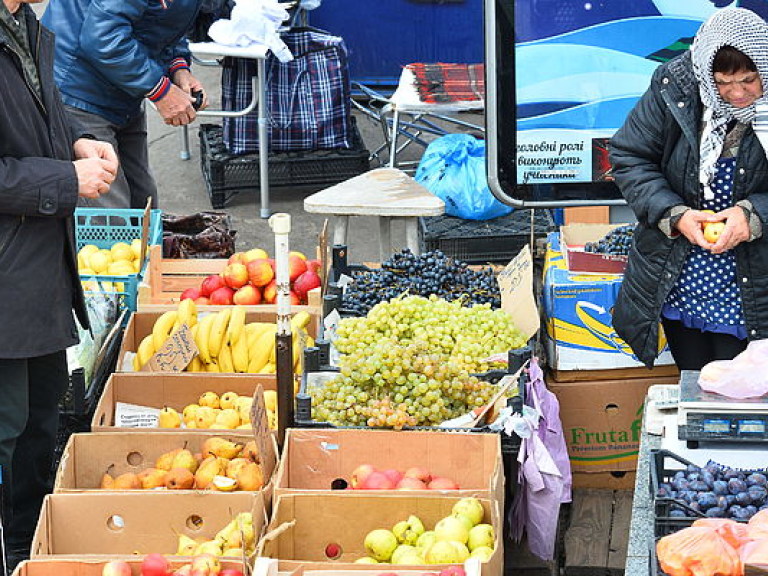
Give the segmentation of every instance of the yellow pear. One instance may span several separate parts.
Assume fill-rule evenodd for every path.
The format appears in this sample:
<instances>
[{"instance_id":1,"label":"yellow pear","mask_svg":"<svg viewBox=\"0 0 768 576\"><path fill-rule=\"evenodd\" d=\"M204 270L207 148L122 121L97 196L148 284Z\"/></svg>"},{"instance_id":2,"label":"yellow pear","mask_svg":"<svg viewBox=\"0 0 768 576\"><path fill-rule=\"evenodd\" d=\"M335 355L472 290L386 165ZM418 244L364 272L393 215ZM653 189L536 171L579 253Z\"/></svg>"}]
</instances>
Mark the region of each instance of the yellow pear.
<instances>
[{"instance_id":1,"label":"yellow pear","mask_svg":"<svg viewBox=\"0 0 768 576\"><path fill-rule=\"evenodd\" d=\"M195 421L195 417L197 410L201 407L197 404L193 404L186 405L182 412L182 417L185 424L187 424L191 421Z\"/></svg>"},{"instance_id":2,"label":"yellow pear","mask_svg":"<svg viewBox=\"0 0 768 576\"><path fill-rule=\"evenodd\" d=\"M226 476L232 478L236 478L237 474L242 467L250 462L249 460L243 457L238 457L229 461L226 467Z\"/></svg>"},{"instance_id":3,"label":"yellow pear","mask_svg":"<svg viewBox=\"0 0 768 576\"><path fill-rule=\"evenodd\" d=\"M221 460L215 456L209 456L199 466L195 474L195 480L194 487L198 489L207 489L210 485L214 477L222 473L222 467Z\"/></svg>"},{"instance_id":4,"label":"yellow pear","mask_svg":"<svg viewBox=\"0 0 768 576\"><path fill-rule=\"evenodd\" d=\"M180 534L178 538L178 545L176 555L181 556L192 556L195 552L198 546L198 544L195 540L188 536L184 534Z\"/></svg>"},{"instance_id":5,"label":"yellow pear","mask_svg":"<svg viewBox=\"0 0 768 576\"><path fill-rule=\"evenodd\" d=\"M100 484L99 488L109 490L114 488L114 484L115 480L107 470L103 475Z\"/></svg>"},{"instance_id":6,"label":"yellow pear","mask_svg":"<svg viewBox=\"0 0 768 576\"><path fill-rule=\"evenodd\" d=\"M194 555L196 556L204 554L211 554L215 556L221 556L222 552L222 549L219 543L214 540L209 540L198 545L197 549L195 551Z\"/></svg>"},{"instance_id":7,"label":"yellow pear","mask_svg":"<svg viewBox=\"0 0 768 576\"><path fill-rule=\"evenodd\" d=\"M191 451L187 449L181 449L174 457L171 465L171 469L178 468L183 468L188 470L193 474L197 469L198 463Z\"/></svg>"},{"instance_id":8,"label":"yellow pear","mask_svg":"<svg viewBox=\"0 0 768 576\"><path fill-rule=\"evenodd\" d=\"M239 415L242 422L250 422L250 412L253 400L253 398L248 396L239 396L235 403L235 409L237 410Z\"/></svg>"},{"instance_id":9,"label":"yellow pear","mask_svg":"<svg viewBox=\"0 0 768 576\"><path fill-rule=\"evenodd\" d=\"M257 446L255 441L251 440L244 445L240 455L256 463L260 463L260 457L259 450Z\"/></svg>"},{"instance_id":10,"label":"yellow pear","mask_svg":"<svg viewBox=\"0 0 768 576\"><path fill-rule=\"evenodd\" d=\"M237 393L229 391L222 394L220 398L220 408L225 409L235 408L236 402L239 397Z\"/></svg>"},{"instance_id":11,"label":"yellow pear","mask_svg":"<svg viewBox=\"0 0 768 576\"><path fill-rule=\"evenodd\" d=\"M160 412L158 419L158 424L160 428L180 428L182 420L181 416L175 409L165 406Z\"/></svg>"},{"instance_id":12,"label":"yellow pear","mask_svg":"<svg viewBox=\"0 0 768 576\"><path fill-rule=\"evenodd\" d=\"M233 557L239 559L243 557L244 551L242 548L227 548L223 550L222 555L224 557Z\"/></svg>"},{"instance_id":13,"label":"yellow pear","mask_svg":"<svg viewBox=\"0 0 768 576\"><path fill-rule=\"evenodd\" d=\"M196 427L202 429L206 429L210 428L215 421L216 415L214 409L209 406L201 406L196 412L195 419Z\"/></svg>"},{"instance_id":14,"label":"yellow pear","mask_svg":"<svg viewBox=\"0 0 768 576\"><path fill-rule=\"evenodd\" d=\"M242 539L243 547L247 550L252 549L255 543L255 533L252 516L250 512L242 512L237 515L236 522L242 535L243 541Z\"/></svg>"},{"instance_id":15,"label":"yellow pear","mask_svg":"<svg viewBox=\"0 0 768 576\"><path fill-rule=\"evenodd\" d=\"M226 526L217 532L214 538L223 548L227 547L226 543L233 537L231 535L233 531L237 530L236 522L236 518L230 521Z\"/></svg>"},{"instance_id":16,"label":"yellow pear","mask_svg":"<svg viewBox=\"0 0 768 576\"><path fill-rule=\"evenodd\" d=\"M263 486L264 482L263 473L259 464L253 462L249 462L237 471L236 479L240 490L249 491L253 491L260 490Z\"/></svg>"},{"instance_id":17,"label":"yellow pear","mask_svg":"<svg viewBox=\"0 0 768 576\"><path fill-rule=\"evenodd\" d=\"M220 408L220 401L219 397L216 393L211 391L207 391L202 394L199 398L198 403L200 407L206 406L212 408Z\"/></svg>"},{"instance_id":18,"label":"yellow pear","mask_svg":"<svg viewBox=\"0 0 768 576\"><path fill-rule=\"evenodd\" d=\"M128 472L120 475L115 478L114 484L114 488L119 490L134 489L141 489L141 483L139 479L135 473Z\"/></svg>"},{"instance_id":19,"label":"yellow pear","mask_svg":"<svg viewBox=\"0 0 768 576\"><path fill-rule=\"evenodd\" d=\"M212 454L219 457L230 459L237 457L240 453L243 447L243 445L228 440L220 437L213 437L208 439L203 443L202 450L202 454Z\"/></svg>"},{"instance_id":20,"label":"yellow pear","mask_svg":"<svg viewBox=\"0 0 768 576\"><path fill-rule=\"evenodd\" d=\"M183 448L177 448L165 453L158 457L155 463L155 468L167 471L172 468L173 461L175 457Z\"/></svg>"},{"instance_id":21,"label":"yellow pear","mask_svg":"<svg viewBox=\"0 0 768 576\"><path fill-rule=\"evenodd\" d=\"M141 489L154 489L165 485L165 480L167 473L167 471L156 468L149 468L140 472L137 476L141 484Z\"/></svg>"},{"instance_id":22,"label":"yellow pear","mask_svg":"<svg viewBox=\"0 0 768 576\"><path fill-rule=\"evenodd\" d=\"M265 407L268 411L276 412L277 406L277 395L276 391L272 390L264 390L263 395Z\"/></svg>"},{"instance_id":23,"label":"yellow pear","mask_svg":"<svg viewBox=\"0 0 768 576\"><path fill-rule=\"evenodd\" d=\"M238 430L252 430L252 426L250 422L246 422L241 424L234 429Z\"/></svg>"},{"instance_id":24,"label":"yellow pear","mask_svg":"<svg viewBox=\"0 0 768 576\"><path fill-rule=\"evenodd\" d=\"M233 429L240 425L240 418L236 410L230 408L222 409L217 415L213 426L214 428Z\"/></svg>"},{"instance_id":25,"label":"yellow pear","mask_svg":"<svg viewBox=\"0 0 768 576\"><path fill-rule=\"evenodd\" d=\"M193 488L195 483L195 475L187 468L174 468L166 473L165 487L170 490L188 490Z\"/></svg>"}]
</instances>

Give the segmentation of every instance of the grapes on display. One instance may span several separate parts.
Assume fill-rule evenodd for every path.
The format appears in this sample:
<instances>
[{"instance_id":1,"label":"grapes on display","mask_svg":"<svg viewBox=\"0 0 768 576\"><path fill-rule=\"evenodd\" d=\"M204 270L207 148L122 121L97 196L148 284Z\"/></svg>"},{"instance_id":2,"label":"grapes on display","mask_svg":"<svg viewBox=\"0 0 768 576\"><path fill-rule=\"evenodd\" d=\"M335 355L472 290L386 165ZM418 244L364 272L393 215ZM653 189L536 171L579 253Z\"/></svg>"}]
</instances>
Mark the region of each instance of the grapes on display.
<instances>
[{"instance_id":1,"label":"grapes on display","mask_svg":"<svg viewBox=\"0 0 768 576\"><path fill-rule=\"evenodd\" d=\"M499 367L482 361L489 355L525 346L525 338L515 327L510 316L503 310L491 308L489 304L466 306L459 300L451 302L437 297L403 296L375 305L366 316L344 318L339 322L335 347L340 352L339 373L321 386L310 389L313 420L338 425L402 428L406 426L430 426L463 415L475 408L486 405L496 392L496 386L471 375Z\"/></svg>"},{"instance_id":2,"label":"grapes on display","mask_svg":"<svg viewBox=\"0 0 768 576\"><path fill-rule=\"evenodd\" d=\"M381 269L353 273L354 282L346 289L342 299L342 310L355 315L364 315L377 303L390 300L404 293L425 296L436 295L449 301L460 299L467 305L488 303L494 308L499 308L501 304L500 292L492 268L473 270L464 262L447 257L440 251L428 252L418 256L406 248L381 264Z\"/></svg>"},{"instance_id":3,"label":"grapes on display","mask_svg":"<svg viewBox=\"0 0 768 576\"><path fill-rule=\"evenodd\" d=\"M595 242L587 242L584 247L584 252L613 255L628 255L632 243L635 225L624 225L613 229L602 238Z\"/></svg>"},{"instance_id":4,"label":"grapes on display","mask_svg":"<svg viewBox=\"0 0 768 576\"><path fill-rule=\"evenodd\" d=\"M704 517L727 518L743 521L748 520L759 511L768 508L767 475L762 472L746 472L710 462L702 468L691 464L684 470L677 471L668 481L659 485L656 496L660 498L672 498L681 504L670 504L669 517Z\"/></svg>"}]
</instances>

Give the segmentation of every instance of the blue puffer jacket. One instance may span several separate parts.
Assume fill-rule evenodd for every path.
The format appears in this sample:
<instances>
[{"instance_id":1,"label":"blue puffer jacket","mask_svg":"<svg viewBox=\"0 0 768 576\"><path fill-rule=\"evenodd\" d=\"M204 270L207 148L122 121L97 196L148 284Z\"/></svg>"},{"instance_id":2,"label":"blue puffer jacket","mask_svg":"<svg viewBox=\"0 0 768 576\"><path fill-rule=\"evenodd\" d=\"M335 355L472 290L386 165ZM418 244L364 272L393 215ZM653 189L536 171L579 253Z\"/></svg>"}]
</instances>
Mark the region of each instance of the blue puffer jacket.
<instances>
[{"instance_id":1,"label":"blue puffer jacket","mask_svg":"<svg viewBox=\"0 0 768 576\"><path fill-rule=\"evenodd\" d=\"M51 0L41 21L56 34L55 78L66 104L100 115L117 125L122 125L139 114L143 98L169 73L168 68L173 58L182 57L190 61L185 36L195 20L202 0Z\"/></svg>"}]
</instances>

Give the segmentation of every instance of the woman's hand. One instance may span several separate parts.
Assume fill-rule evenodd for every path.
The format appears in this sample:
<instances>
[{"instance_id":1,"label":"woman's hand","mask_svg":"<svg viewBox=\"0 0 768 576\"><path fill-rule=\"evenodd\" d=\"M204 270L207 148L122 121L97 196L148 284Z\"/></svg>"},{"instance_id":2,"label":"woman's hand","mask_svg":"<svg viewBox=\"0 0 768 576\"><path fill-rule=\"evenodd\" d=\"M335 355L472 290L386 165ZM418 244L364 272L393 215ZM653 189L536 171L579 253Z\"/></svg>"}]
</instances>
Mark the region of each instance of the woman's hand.
<instances>
[{"instance_id":1,"label":"woman's hand","mask_svg":"<svg viewBox=\"0 0 768 576\"><path fill-rule=\"evenodd\" d=\"M677 224L677 230L688 239L691 244L699 246L709 251L714 246L704 238L703 231L703 224L706 222L711 222L720 220L713 218L714 214L693 209L685 211Z\"/></svg>"},{"instance_id":2,"label":"woman's hand","mask_svg":"<svg viewBox=\"0 0 768 576\"><path fill-rule=\"evenodd\" d=\"M743 210L740 206L735 206L709 216L713 217L711 221L721 221L725 223L725 227L717 240L710 249L713 254L720 254L732 249L742 242L748 241L750 237L750 233L749 224Z\"/></svg>"}]
</instances>

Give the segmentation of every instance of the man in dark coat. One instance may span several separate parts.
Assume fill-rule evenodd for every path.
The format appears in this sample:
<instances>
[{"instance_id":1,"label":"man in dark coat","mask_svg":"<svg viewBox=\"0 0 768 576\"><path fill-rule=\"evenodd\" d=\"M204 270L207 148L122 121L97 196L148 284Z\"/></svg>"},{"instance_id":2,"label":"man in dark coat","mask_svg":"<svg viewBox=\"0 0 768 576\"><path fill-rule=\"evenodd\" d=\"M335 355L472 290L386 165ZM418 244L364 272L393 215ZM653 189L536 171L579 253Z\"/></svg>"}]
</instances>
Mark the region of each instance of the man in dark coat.
<instances>
[{"instance_id":1,"label":"man in dark coat","mask_svg":"<svg viewBox=\"0 0 768 576\"><path fill-rule=\"evenodd\" d=\"M117 171L117 158L110 144L92 139L71 125L53 80L53 35L39 24L27 2L37 0L3 0L0 4L0 196L0 463L4 495L2 517L10 566L27 556L43 498L50 489L50 476L58 423L58 404L69 382L65 350L78 342L73 308L82 327L89 326L77 269L73 213L79 197L96 198L108 191Z\"/></svg>"}]
</instances>

